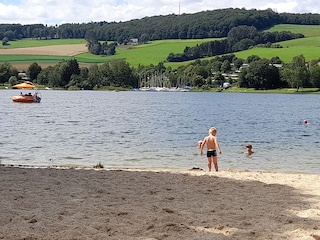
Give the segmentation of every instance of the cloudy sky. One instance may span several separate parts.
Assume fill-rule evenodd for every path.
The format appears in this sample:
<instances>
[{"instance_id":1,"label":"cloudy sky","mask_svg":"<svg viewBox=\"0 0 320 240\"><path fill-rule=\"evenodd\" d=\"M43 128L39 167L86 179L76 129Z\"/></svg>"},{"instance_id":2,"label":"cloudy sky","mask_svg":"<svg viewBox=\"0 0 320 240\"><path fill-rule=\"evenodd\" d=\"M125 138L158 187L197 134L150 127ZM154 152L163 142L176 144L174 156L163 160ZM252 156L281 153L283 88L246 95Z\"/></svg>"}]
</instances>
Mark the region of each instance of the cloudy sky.
<instances>
[{"instance_id":1,"label":"cloudy sky","mask_svg":"<svg viewBox=\"0 0 320 240\"><path fill-rule=\"evenodd\" d=\"M317 0L307 0L303 1L295 0L236 0L221 1L211 0L118 0L26 0L0 0L0 23L13 23L28 24L39 23L51 25L66 23L86 23L92 21L99 21L116 22L142 18L147 16L166 15L170 14L189 13L226 8L265 9L270 8L277 12L304 13L320 13L320 6Z\"/></svg>"}]
</instances>

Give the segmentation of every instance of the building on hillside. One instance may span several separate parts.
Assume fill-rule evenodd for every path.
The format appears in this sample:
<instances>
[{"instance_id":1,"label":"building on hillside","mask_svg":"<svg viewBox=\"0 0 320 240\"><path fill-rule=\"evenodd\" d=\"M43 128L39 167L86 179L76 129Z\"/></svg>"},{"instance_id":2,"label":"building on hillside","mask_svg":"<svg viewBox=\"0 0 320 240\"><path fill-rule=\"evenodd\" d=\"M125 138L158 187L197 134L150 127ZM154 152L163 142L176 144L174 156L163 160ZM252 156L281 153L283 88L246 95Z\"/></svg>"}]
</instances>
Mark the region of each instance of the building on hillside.
<instances>
[{"instance_id":1,"label":"building on hillside","mask_svg":"<svg viewBox=\"0 0 320 240\"><path fill-rule=\"evenodd\" d=\"M139 43L139 39L137 38L133 38L129 40L128 45L138 45Z\"/></svg>"}]
</instances>

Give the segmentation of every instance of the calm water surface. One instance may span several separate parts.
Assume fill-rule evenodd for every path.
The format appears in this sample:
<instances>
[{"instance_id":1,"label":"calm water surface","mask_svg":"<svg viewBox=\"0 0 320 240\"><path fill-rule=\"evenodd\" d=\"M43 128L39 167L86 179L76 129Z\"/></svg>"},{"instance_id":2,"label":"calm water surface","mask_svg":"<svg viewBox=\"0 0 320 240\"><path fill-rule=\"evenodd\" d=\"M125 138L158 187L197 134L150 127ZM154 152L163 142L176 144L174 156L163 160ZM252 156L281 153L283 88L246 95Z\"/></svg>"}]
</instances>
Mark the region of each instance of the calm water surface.
<instances>
[{"instance_id":1,"label":"calm water surface","mask_svg":"<svg viewBox=\"0 0 320 240\"><path fill-rule=\"evenodd\" d=\"M42 166L70 165L93 166L100 162L107 168L167 168L188 169L194 167L206 168L206 157L198 155L197 142L207 135L209 127L214 126L218 129L218 136L223 153L218 158L220 169L255 170L264 170L294 172L320 173L320 109L319 94L262 94L240 93L203 93L181 92L118 92L96 91L42 91L42 102L38 104L13 103L10 98L20 92L15 90L0 90L0 97L0 160L2 164ZM243 154L247 143L253 144L254 155L248 157ZM303 119L307 119L311 124L303 125Z\"/></svg>"}]
</instances>

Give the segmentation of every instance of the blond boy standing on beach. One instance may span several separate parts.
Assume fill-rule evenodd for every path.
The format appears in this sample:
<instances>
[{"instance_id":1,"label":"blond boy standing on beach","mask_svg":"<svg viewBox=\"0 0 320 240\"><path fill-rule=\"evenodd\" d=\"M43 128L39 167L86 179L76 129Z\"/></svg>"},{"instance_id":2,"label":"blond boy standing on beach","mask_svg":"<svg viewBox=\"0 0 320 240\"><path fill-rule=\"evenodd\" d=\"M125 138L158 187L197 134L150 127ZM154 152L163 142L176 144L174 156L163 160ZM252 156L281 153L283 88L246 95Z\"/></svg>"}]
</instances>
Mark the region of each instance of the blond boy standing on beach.
<instances>
[{"instance_id":1,"label":"blond boy standing on beach","mask_svg":"<svg viewBox=\"0 0 320 240\"><path fill-rule=\"evenodd\" d=\"M217 154L217 149L220 155L222 153L220 147L218 140L216 136L216 132L217 132L216 128L212 127L209 130L209 135L206 137L204 139L200 145L200 154L202 157L203 153L203 149L205 144L207 147L207 151L208 167L208 171L210 172L212 167L212 163L213 163L216 171L218 171Z\"/></svg>"}]
</instances>

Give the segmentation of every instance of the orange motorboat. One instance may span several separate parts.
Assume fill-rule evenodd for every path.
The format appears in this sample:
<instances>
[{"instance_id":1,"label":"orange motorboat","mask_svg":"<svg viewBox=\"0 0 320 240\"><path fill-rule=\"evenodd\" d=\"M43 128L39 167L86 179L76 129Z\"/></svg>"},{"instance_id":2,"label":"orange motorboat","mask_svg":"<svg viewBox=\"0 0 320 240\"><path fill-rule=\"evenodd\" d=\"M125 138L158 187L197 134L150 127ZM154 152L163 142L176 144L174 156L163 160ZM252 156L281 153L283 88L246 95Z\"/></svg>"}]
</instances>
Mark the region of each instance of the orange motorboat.
<instances>
[{"instance_id":1,"label":"orange motorboat","mask_svg":"<svg viewBox=\"0 0 320 240\"><path fill-rule=\"evenodd\" d=\"M41 98L36 95L38 94L30 95L26 94L24 95L14 96L12 97L12 101L16 102L20 102L31 103L35 102L39 103L41 100Z\"/></svg>"},{"instance_id":2,"label":"orange motorboat","mask_svg":"<svg viewBox=\"0 0 320 240\"><path fill-rule=\"evenodd\" d=\"M12 86L13 89L32 89L36 92L32 95L31 93L25 94L20 93L20 95L12 97L12 101L16 102L31 103L35 102L36 103L40 103L41 99L41 97L40 93L36 88L36 86L32 83L27 81L27 82L22 83Z\"/></svg>"}]
</instances>

